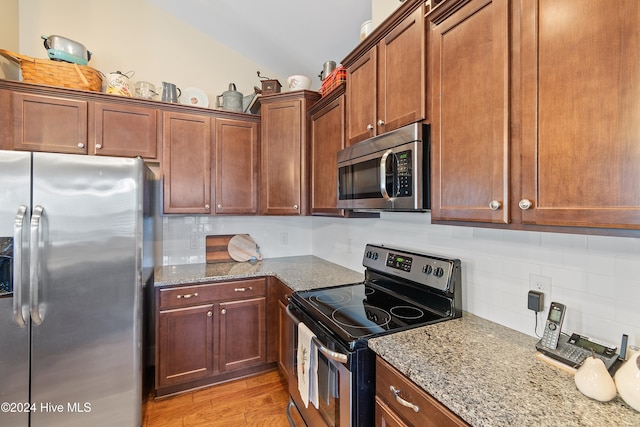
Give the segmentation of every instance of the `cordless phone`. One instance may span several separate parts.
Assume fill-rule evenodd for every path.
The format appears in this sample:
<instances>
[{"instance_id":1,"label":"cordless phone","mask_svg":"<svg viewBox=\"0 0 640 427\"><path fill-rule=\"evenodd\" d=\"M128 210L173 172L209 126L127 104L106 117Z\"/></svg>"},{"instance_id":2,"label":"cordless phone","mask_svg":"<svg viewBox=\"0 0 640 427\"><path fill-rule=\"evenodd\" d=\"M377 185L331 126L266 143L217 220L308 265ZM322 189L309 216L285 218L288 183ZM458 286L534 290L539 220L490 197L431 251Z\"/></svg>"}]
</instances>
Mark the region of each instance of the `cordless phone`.
<instances>
[{"instance_id":1,"label":"cordless phone","mask_svg":"<svg viewBox=\"0 0 640 427\"><path fill-rule=\"evenodd\" d=\"M551 349L555 349L557 348L563 321L565 316L566 306L556 302L552 302L550 308L543 335L541 342L543 346Z\"/></svg>"}]
</instances>

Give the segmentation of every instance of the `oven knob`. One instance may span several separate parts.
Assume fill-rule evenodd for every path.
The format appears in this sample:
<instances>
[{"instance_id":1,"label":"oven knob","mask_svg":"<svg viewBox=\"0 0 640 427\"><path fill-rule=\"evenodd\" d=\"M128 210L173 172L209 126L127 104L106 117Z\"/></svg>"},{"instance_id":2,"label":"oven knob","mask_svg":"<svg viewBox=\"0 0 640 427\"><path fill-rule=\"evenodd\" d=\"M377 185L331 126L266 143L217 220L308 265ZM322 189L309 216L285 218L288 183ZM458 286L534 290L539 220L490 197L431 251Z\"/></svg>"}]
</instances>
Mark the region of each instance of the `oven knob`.
<instances>
[{"instance_id":1,"label":"oven knob","mask_svg":"<svg viewBox=\"0 0 640 427\"><path fill-rule=\"evenodd\" d=\"M443 277L444 273L444 269L442 267L438 267L434 270L433 274L434 276L439 277Z\"/></svg>"},{"instance_id":2,"label":"oven knob","mask_svg":"<svg viewBox=\"0 0 640 427\"><path fill-rule=\"evenodd\" d=\"M375 252L373 254L373 259L376 260L378 259L378 254L379 253Z\"/></svg>"},{"instance_id":3,"label":"oven knob","mask_svg":"<svg viewBox=\"0 0 640 427\"><path fill-rule=\"evenodd\" d=\"M431 265L425 265L422 270L424 274L431 274L431 273L433 269Z\"/></svg>"}]
</instances>

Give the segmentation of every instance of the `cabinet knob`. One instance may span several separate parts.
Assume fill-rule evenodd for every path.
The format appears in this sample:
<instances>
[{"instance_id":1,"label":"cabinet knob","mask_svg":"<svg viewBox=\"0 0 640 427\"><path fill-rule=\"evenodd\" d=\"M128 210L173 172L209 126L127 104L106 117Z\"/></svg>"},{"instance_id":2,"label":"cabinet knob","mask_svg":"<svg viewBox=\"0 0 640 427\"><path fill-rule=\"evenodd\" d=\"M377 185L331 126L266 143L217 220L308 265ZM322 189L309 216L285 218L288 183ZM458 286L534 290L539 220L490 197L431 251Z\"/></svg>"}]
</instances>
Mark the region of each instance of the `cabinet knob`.
<instances>
[{"instance_id":1,"label":"cabinet knob","mask_svg":"<svg viewBox=\"0 0 640 427\"><path fill-rule=\"evenodd\" d=\"M208 317L212 317L213 315L212 311L208 311L207 314Z\"/></svg>"},{"instance_id":2,"label":"cabinet knob","mask_svg":"<svg viewBox=\"0 0 640 427\"><path fill-rule=\"evenodd\" d=\"M521 199L518 205L522 210L526 210L532 207L532 202L528 199Z\"/></svg>"},{"instance_id":3,"label":"cabinet knob","mask_svg":"<svg viewBox=\"0 0 640 427\"><path fill-rule=\"evenodd\" d=\"M224 314L222 315L226 314L226 309L222 309L221 312L221 314Z\"/></svg>"},{"instance_id":4,"label":"cabinet knob","mask_svg":"<svg viewBox=\"0 0 640 427\"><path fill-rule=\"evenodd\" d=\"M210 209L210 205L209 204L205 204L204 207L206 209Z\"/></svg>"},{"instance_id":5,"label":"cabinet knob","mask_svg":"<svg viewBox=\"0 0 640 427\"><path fill-rule=\"evenodd\" d=\"M367 126L367 130L369 130L370 131L374 129L374 126L372 124L368 124Z\"/></svg>"},{"instance_id":6,"label":"cabinet knob","mask_svg":"<svg viewBox=\"0 0 640 427\"><path fill-rule=\"evenodd\" d=\"M102 145L100 144L96 144L95 147L97 149L101 149L102 147Z\"/></svg>"},{"instance_id":7,"label":"cabinet knob","mask_svg":"<svg viewBox=\"0 0 640 427\"><path fill-rule=\"evenodd\" d=\"M380 126L382 126L386 123L381 119L379 119L377 123L379 127Z\"/></svg>"},{"instance_id":8,"label":"cabinet knob","mask_svg":"<svg viewBox=\"0 0 640 427\"><path fill-rule=\"evenodd\" d=\"M297 210L299 207L297 204L293 206L294 207L292 208Z\"/></svg>"},{"instance_id":9,"label":"cabinet knob","mask_svg":"<svg viewBox=\"0 0 640 427\"><path fill-rule=\"evenodd\" d=\"M77 146L79 148L83 148L85 147L84 143L78 143Z\"/></svg>"},{"instance_id":10,"label":"cabinet knob","mask_svg":"<svg viewBox=\"0 0 640 427\"><path fill-rule=\"evenodd\" d=\"M500 202L496 200L492 200L489 204L489 208L494 211L495 211L501 208L501 203Z\"/></svg>"},{"instance_id":11,"label":"cabinet knob","mask_svg":"<svg viewBox=\"0 0 640 427\"><path fill-rule=\"evenodd\" d=\"M217 207L219 209L221 209L223 206L220 204L218 204Z\"/></svg>"}]
</instances>

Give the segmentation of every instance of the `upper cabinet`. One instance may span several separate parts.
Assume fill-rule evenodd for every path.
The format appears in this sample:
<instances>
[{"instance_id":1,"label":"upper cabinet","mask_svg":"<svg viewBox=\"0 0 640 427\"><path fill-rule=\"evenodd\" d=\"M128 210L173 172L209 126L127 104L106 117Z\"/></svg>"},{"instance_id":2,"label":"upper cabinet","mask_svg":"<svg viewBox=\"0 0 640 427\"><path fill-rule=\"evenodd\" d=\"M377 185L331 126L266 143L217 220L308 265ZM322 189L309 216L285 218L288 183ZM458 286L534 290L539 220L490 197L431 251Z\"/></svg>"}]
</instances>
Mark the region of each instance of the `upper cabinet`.
<instances>
[{"instance_id":1,"label":"upper cabinet","mask_svg":"<svg viewBox=\"0 0 640 427\"><path fill-rule=\"evenodd\" d=\"M261 213L267 215L306 215L308 211L308 142L307 111L320 97L319 93L305 90L301 90L266 96L261 97L262 136L261 144Z\"/></svg>"},{"instance_id":2,"label":"upper cabinet","mask_svg":"<svg viewBox=\"0 0 640 427\"><path fill-rule=\"evenodd\" d=\"M157 128L158 124L156 109L142 106L96 102L93 109L93 120L89 121L90 132L93 136L92 140L93 144L89 144L89 150L91 154L107 156L117 156L134 157L139 156L145 159L157 159L159 133Z\"/></svg>"},{"instance_id":3,"label":"upper cabinet","mask_svg":"<svg viewBox=\"0 0 640 427\"><path fill-rule=\"evenodd\" d=\"M520 46L521 64L517 78L521 85L521 96L518 104L521 134L514 133L514 141L521 144L521 186L514 195L524 224L541 224L640 229L640 92L640 2L633 0L616 1L615 7L604 7L595 0L576 1L566 0L520 1L521 13L520 32L516 34Z\"/></svg>"},{"instance_id":4,"label":"upper cabinet","mask_svg":"<svg viewBox=\"0 0 640 427\"><path fill-rule=\"evenodd\" d=\"M86 154L88 142L88 101L68 99L18 92L14 92L12 97L13 137L13 149L32 151L42 151L77 154Z\"/></svg>"},{"instance_id":5,"label":"upper cabinet","mask_svg":"<svg viewBox=\"0 0 640 427\"><path fill-rule=\"evenodd\" d=\"M345 106L344 85L341 86L317 102L310 110L310 163L311 167L310 190L310 209L312 215L327 215L340 216L344 215L344 210L337 208L337 152L345 147Z\"/></svg>"},{"instance_id":6,"label":"upper cabinet","mask_svg":"<svg viewBox=\"0 0 640 427\"><path fill-rule=\"evenodd\" d=\"M432 90L431 94L432 110L431 124L432 184L432 219L479 221L505 223L509 222L508 209L503 208L509 201L508 129L509 109L509 33L507 0L472 0L452 14L445 14L431 17L430 53Z\"/></svg>"},{"instance_id":7,"label":"upper cabinet","mask_svg":"<svg viewBox=\"0 0 640 427\"><path fill-rule=\"evenodd\" d=\"M153 161L158 159L159 134L156 108L124 102L111 96L103 96L104 101L95 100L90 96L65 93L63 89L35 89L28 86L20 86L25 91L13 91L9 103L0 107L10 119L12 126L11 149L21 150L128 157L140 157Z\"/></svg>"},{"instance_id":8,"label":"upper cabinet","mask_svg":"<svg viewBox=\"0 0 640 427\"><path fill-rule=\"evenodd\" d=\"M206 115L171 112L164 112L163 121L163 163L162 167L164 194L164 212L181 214L192 213L206 214L211 212L211 118Z\"/></svg>"},{"instance_id":9,"label":"upper cabinet","mask_svg":"<svg viewBox=\"0 0 640 427\"><path fill-rule=\"evenodd\" d=\"M425 10L424 1L413 0L405 3L386 20L353 51L342 62L347 71L347 91L346 95L347 127L346 142L350 145L376 135L425 119L426 115L426 51Z\"/></svg>"},{"instance_id":10,"label":"upper cabinet","mask_svg":"<svg viewBox=\"0 0 640 427\"><path fill-rule=\"evenodd\" d=\"M640 106L637 94L631 89L640 83L640 30L637 23L640 12L640 3L630 0L618 2L615 8L600 8L598 1L552 0L523 0L515 2L504 0L443 1L429 15L430 39L432 118L432 220L502 224L509 228L612 233L611 229L640 229L640 153L638 149Z\"/></svg>"},{"instance_id":11,"label":"upper cabinet","mask_svg":"<svg viewBox=\"0 0 640 427\"><path fill-rule=\"evenodd\" d=\"M259 123L245 120L215 118L214 123L214 174L215 178L214 193L214 210L216 214L235 214L254 215L258 214L259 188Z\"/></svg>"}]
</instances>

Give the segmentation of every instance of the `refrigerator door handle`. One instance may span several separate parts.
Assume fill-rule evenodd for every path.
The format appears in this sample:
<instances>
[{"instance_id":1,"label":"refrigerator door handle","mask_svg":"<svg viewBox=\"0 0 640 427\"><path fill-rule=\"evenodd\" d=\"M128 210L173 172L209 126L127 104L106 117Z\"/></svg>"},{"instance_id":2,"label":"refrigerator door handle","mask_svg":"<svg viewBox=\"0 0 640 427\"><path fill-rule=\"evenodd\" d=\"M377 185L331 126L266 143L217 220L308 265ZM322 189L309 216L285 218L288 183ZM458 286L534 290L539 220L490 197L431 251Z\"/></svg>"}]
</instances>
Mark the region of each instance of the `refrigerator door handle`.
<instances>
[{"instance_id":1,"label":"refrigerator door handle","mask_svg":"<svg viewBox=\"0 0 640 427\"><path fill-rule=\"evenodd\" d=\"M22 302L23 280L22 274L23 264L22 254L23 248L23 235L25 231L25 220L28 219L28 209L26 205L21 205L18 209L15 219L14 226L14 234L13 243L14 247L13 256L13 314L15 322L21 327L25 327L26 325Z\"/></svg>"},{"instance_id":2,"label":"refrigerator door handle","mask_svg":"<svg viewBox=\"0 0 640 427\"><path fill-rule=\"evenodd\" d=\"M40 325L42 322L42 317L39 306L40 268L40 261L39 257L40 253L40 228L42 216L44 213L44 208L39 205L34 208L31 220L30 241L30 312L31 318L35 325Z\"/></svg>"}]
</instances>

